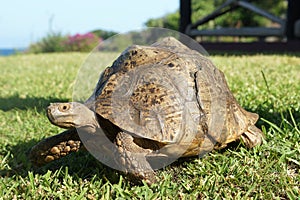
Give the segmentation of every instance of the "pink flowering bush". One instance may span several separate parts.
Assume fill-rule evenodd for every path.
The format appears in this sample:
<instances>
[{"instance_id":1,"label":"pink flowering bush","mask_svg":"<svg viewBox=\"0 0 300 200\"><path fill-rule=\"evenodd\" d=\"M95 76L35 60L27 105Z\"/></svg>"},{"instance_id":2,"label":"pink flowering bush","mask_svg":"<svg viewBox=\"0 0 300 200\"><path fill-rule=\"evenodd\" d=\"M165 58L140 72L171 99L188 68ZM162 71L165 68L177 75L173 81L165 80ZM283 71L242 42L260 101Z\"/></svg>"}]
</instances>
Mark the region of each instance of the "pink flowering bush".
<instances>
[{"instance_id":1,"label":"pink flowering bush","mask_svg":"<svg viewBox=\"0 0 300 200\"><path fill-rule=\"evenodd\" d=\"M45 37L36 43L30 45L30 46L27 50L28 53L38 53L59 52L77 51L82 52L88 52L95 48L101 40L101 38L95 34L93 33L78 34L66 36L67 35L62 35L61 33L57 33L51 32Z\"/></svg>"},{"instance_id":2,"label":"pink flowering bush","mask_svg":"<svg viewBox=\"0 0 300 200\"><path fill-rule=\"evenodd\" d=\"M94 47L96 47L101 40L99 37L92 33L88 33L84 34L77 34L69 36L68 37L63 43L63 46L65 46L66 51L74 51L87 52L91 51Z\"/></svg>"}]
</instances>

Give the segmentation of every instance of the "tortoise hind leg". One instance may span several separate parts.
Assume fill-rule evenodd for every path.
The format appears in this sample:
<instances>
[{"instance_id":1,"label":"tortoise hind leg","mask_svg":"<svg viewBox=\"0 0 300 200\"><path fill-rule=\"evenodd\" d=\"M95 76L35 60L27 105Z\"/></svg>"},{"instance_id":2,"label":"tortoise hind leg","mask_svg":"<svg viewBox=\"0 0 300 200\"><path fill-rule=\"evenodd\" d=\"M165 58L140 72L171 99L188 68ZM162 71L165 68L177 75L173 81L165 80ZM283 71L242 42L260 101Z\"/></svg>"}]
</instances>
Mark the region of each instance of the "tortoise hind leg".
<instances>
[{"instance_id":1,"label":"tortoise hind leg","mask_svg":"<svg viewBox=\"0 0 300 200\"><path fill-rule=\"evenodd\" d=\"M152 152L150 151L153 151L149 149L145 149L139 146L134 142L134 138L130 135L124 132L121 132L117 134L116 138L115 143L117 147L118 154L116 162L121 166L117 167L124 172L129 175L129 176L133 181L137 181L144 180L149 184L151 184L155 182L155 174L151 166L147 160L146 159L146 155Z\"/></svg>"},{"instance_id":2,"label":"tortoise hind leg","mask_svg":"<svg viewBox=\"0 0 300 200\"><path fill-rule=\"evenodd\" d=\"M241 137L247 147L251 148L253 147L261 144L264 137L264 135L260 129L259 129L254 125L250 125L247 130L247 131L242 134Z\"/></svg>"}]
</instances>

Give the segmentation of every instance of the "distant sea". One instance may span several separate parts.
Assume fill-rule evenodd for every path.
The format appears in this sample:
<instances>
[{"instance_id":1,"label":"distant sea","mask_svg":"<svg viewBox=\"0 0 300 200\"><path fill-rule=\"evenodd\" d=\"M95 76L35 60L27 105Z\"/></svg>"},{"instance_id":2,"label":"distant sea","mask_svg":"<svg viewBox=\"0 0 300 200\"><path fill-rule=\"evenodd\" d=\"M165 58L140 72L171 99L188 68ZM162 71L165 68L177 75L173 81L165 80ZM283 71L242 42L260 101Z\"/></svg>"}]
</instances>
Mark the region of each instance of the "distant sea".
<instances>
[{"instance_id":1,"label":"distant sea","mask_svg":"<svg viewBox=\"0 0 300 200\"><path fill-rule=\"evenodd\" d=\"M19 53L21 53L25 51L25 48L19 48L15 49L9 48L5 48L1 49L0 47L0 56L6 56L13 55Z\"/></svg>"}]
</instances>

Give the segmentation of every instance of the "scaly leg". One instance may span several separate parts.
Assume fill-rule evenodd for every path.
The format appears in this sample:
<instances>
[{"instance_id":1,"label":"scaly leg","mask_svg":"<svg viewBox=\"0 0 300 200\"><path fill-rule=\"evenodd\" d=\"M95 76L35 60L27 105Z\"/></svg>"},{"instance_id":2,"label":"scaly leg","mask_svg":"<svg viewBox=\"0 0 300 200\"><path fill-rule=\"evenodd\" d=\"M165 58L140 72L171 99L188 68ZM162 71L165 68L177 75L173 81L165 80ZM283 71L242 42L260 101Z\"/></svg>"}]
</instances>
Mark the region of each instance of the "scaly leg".
<instances>
[{"instance_id":1,"label":"scaly leg","mask_svg":"<svg viewBox=\"0 0 300 200\"><path fill-rule=\"evenodd\" d=\"M60 158L65 156L72 152L76 152L81 148L83 147L82 143L75 128L73 128L65 131L57 135L50 137L46 138L31 148L29 155L29 158L31 162L35 165L40 166L44 165L54 160L60 159Z\"/></svg>"},{"instance_id":2,"label":"scaly leg","mask_svg":"<svg viewBox=\"0 0 300 200\"><path fill-rule=\"evenodd\" d=\"M115 143L117 147L118 154L116 162L120 165L119 168L121 170L132 177L135 180L144 180L149 184L154 183L155 181L155 173L149 163L146 159L146 155L152 152L152 150L142 148L139 146L134 142L134 138L130 135L124 132L121 132L117 134L116 138Z\"/></svg>"}]
</instances>

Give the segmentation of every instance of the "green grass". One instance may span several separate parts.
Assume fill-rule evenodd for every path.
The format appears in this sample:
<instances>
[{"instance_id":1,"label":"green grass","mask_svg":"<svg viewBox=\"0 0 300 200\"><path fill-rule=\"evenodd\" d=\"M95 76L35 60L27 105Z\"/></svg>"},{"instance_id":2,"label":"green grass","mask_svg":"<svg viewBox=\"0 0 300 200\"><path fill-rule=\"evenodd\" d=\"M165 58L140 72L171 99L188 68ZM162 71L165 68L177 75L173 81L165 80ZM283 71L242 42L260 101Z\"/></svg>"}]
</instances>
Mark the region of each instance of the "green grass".
<instances>
[{"instance_id":1,"label":"green grass","mask_svg":"<svg viewBox=\"0 0 300 200\"><path fill-rule=\"evenodd\" d=\"M9 57L0 57L0 67L1 71L0 86L1 91L0 96L0 199L83 199L192 199L297 199L300 195L300 143L300 58L292 55L211 56L211 58L219 68L223 70L234 94L243 107L260 115L258 126L265 132L266 140L263 145L252 149L246 149L242 144L236 143L223 150L212 152L202 158L181 159L170 166L158 171L159 182L151 186L143 185L133 185L120 173L104 166L87 153L83 152L77 153L37 169L32 167L27 157L28 150L42 138L56 134L62 130L50 124L45 115L45 107L51 102L72 100L72 89L77 72L87 55L78 53L58 54L20 55Z\"/></svg>"}]
</instances>

